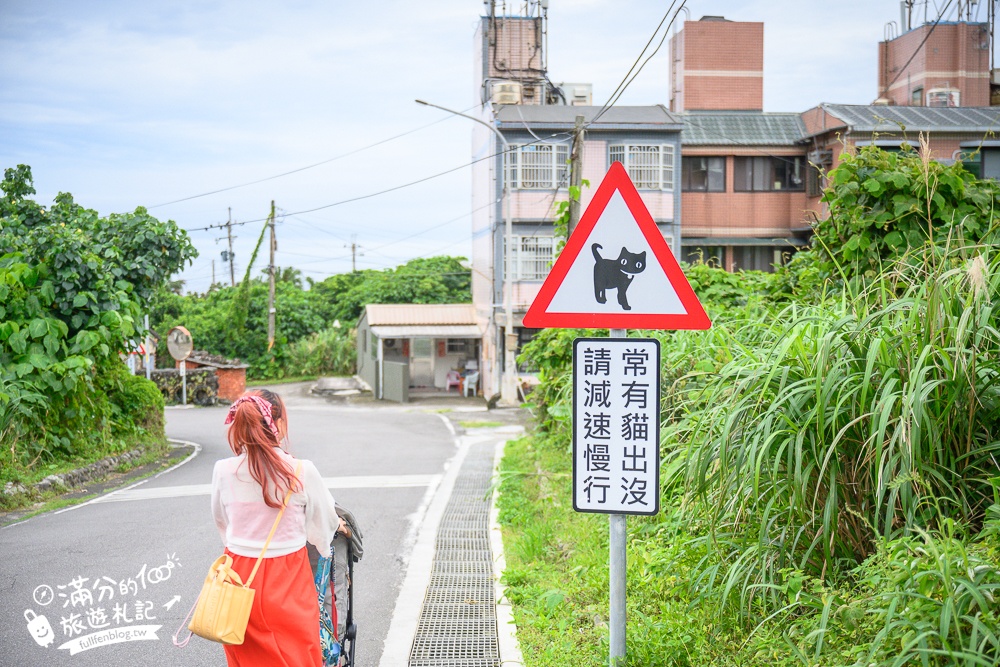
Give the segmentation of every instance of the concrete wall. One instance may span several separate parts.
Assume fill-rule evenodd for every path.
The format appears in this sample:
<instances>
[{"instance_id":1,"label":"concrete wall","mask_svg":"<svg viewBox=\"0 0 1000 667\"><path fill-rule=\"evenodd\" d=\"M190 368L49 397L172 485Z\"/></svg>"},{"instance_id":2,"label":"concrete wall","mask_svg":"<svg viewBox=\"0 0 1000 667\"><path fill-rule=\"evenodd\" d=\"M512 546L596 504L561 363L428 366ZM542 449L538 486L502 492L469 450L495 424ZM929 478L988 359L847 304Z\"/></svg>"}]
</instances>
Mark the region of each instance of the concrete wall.
<instances>
[{"instance_id":1,"label":"concrete wall","mask_svg":"<svg viewBox=\"0 0 1000 667\"><path fill-rule=\"evenodd\" d=\"M370 328L363 316L357 327L356 338L357 362L357 373L372 389L376 396L378 395L378 381L377 346L373 344Z\"/></svg>"},{"instance_id":2,"label":"concrete wall","mask_svg":"<svg viewBox=\"0 0 1000 667\"><path fill-rule=\"evenodd\" d=\"M386 400L404 403L408 402L409 378L409 365L406 363L394 362L383 362L384 370L384 385L382 398Z\"/></svg>"}]
</instances>

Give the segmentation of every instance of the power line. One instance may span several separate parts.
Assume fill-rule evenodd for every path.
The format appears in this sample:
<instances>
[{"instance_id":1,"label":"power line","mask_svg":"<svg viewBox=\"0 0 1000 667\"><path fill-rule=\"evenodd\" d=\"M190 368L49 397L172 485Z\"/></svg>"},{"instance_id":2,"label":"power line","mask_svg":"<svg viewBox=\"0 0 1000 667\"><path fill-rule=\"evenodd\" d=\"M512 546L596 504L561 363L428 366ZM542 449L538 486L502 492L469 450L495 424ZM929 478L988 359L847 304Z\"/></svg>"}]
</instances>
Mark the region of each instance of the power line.
<instances>
[{"instance_id":1,"label":"power line","mask_svg":"<svg viewBox=\"0 0 1000 667\"><path fill-rule=\"evenodd\" d=\"M687 0L683 0L664 30L664 34L656 48L640 66L636 68L645 53L654 40L673 10L677 0L673 0L663 17L634 63L625 76L599 111L587 125L589 127L605 114L607 110L614 106L628 87L637 77L648 62L658 52L669 33L670 28L685 5ZM633 70L637 71L632 75Z\"/></svg>"},{"instance_id":2,"label":"power line","mask_svg":"<svg viewBox=\"0 0 1000 667\"><path fill-rule=\"evenodd\" d=\"M909 58L903 66L899 70L894 78L887 83L883 92L888 93L889 89L903 73L919 52L944 16L953 1L954 0L948 0L940 12L937 18ZM888 41L886 48L888 51Z\"/></svg>"},{"instance_id":3,"label":"power line","mask_svg":"<svg viewBox=\"0 0 1000 667\"><path fill-rule=\"evenodd\" d=\"M284 216L293 216L305 214L371 198L403 189L455 172L483 161L491 159L504 154L502 150L453 168L425 177L396 186L375 192L338 201L328 204L304 210L285 213ZM543 141L561 136L568 136L567 132L559 132L539 140L520 145L525 146L532 145ZM224 226L219 224L202 227L184 229L188 232L205 231ZM266 221L267 218L261 218L232 223L234 226Z\"/></svg>"},{"instance_id":4,"label":"power line","mask_svg":"<svg viewBox=\"0 0 1000 667\"><path fill-rule=\"evenodd\" d=\"M425 129L448 119L448 117L444 117L435 121L365 146L322 161L275 175L248 182L174 200L147 207L147 209L152 209L216 194L273 180L297 173L333 162L378 146ZM467 111L476 108L471 106Z\"/></svg>"}]
</instances>

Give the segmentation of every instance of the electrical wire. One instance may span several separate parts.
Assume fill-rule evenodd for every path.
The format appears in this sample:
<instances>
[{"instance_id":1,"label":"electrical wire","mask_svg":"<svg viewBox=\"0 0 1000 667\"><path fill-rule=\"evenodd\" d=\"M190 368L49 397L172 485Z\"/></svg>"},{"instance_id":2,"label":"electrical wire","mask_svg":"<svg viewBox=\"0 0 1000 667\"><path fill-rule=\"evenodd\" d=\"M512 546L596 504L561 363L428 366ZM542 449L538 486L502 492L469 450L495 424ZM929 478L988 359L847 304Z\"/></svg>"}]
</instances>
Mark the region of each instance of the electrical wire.
<instances>
[{"instance_id":1,"label":"electrical wire","mask_svg":"<svg viewBox=\"0 0 1000 667\"><path fill-rule=\"evenodd\" d=\"M935 29L942 19L954 0L948 0L938 15L936 19L904 65L900 68L895 77L886 84L884 91L887 93L890 88L900 77L920 51Z\"/></svg>"},{"instance_id":2,"label":"electrical wire","mask_svg":"<svg viewBox=\"0 0 1000 667\"><path fill-rule=\"evenodd\" d=\"M455 172L483 161L491 159L504 154L503 149L501 151L487 155L456 167L425 177L386 189L375 192L338 201L328 204L308 209L286 213L285 216L296 216L371 198L403 189ZM221 223L202 227L184 229L188 232L203 231L225 227L229 223ZM521 145L528 146L561 136L569 136L568 132L558 132L539 140ZM248 224L267 221L267 217L231 223L233 227Z\"/></svg>"},{"instance_id":3,"label":"electrical wire","mask_svg":"<svg viewBox=\"0 0 1000 667\"><path fill-rule=\"evenodd\" d=\"M654 40L673 10L677 0L673 0L663 17L634 63L625 76L599 111L587 125L587 128L594 123L613 107L649 61L658 52L670 31L670 28L685 5L687 0L683 0L664 30L664 34L656 48L640 66L639 63ZM631 75L634 69L636 74ZM635 69L639 65L638 71Z\"/></svg>"},{"instance_id":4,"label":"electrical wire","mask_svg":"<svg viewBox=\"0 0 1000 667\"><path fill-rule=\"evenodd\" d=\"M237 189L273 180L304 171L342 159L420 131L449 119L449 117L444 117L435 121L365 146L333 157L322 161L275 175L248 182L174 200L147 207L149 210ZM477 107L473 106L464 111L468 111Z\"/></svg>"}]
</instances>

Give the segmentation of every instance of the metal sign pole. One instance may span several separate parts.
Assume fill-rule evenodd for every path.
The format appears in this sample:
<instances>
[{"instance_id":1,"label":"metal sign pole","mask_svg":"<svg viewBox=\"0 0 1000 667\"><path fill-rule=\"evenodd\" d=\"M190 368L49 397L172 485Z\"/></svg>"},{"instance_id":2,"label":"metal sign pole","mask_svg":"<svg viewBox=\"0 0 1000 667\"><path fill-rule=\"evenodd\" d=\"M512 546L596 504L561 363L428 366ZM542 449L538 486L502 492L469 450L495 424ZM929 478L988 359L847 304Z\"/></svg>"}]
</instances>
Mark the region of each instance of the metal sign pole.
<instances>
[{"instance_id":1,"label":"metal sign pole","mask_svg":"<svg viewBox=\"0 0 1000 667\"><path fill-rule=\"evenodd\" d=\"M187 405L186 394L186 360L180 360L180 374L182 381L182 405Z\"/></svg>"},{"instance_id":2,"label":"metal sign pole","mask_svg":"<svg viewBox=\"0 0 1000 667\"><path fill-rule=\"evenodd\" d=\"M626 557L627 514L609 514L609 589L610 607L609 611L610 647L609 663L611 667L617 667L624 663L626 652ZM627 338L626 329L611 329L609 338Z\"/></svg>"}]
</instances>

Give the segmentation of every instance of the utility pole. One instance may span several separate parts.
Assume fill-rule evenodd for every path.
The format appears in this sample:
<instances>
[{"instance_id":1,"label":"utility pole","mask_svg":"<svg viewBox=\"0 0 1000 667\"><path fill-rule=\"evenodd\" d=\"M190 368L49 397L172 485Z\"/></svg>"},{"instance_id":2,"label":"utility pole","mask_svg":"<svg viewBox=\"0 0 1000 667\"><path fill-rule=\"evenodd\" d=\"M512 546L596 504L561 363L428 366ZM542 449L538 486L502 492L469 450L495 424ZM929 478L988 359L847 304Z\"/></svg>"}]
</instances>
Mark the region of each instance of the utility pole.
<instances>
[{"instance_id":1,"label":"utility pole","mask_svg":"<svg viewBox=\"0 0 1000 667\"><path fill-rule=\"evenodd\" d=\"M580 202L582 178L582 151L585 132L583 115L577 115L575 119L575 125L570 160L570 171L569 218L567 229L567 240L570 238L579 221L580 215Z\"/></svg>"},{"instance_id":2,"label":"utility pole","mask_svg":"<svg viewBox=\"0 0 1000 667\"><path fill-rule=\"evenodd\" d=\"M269 219L270 235L270 253L269 276L268 326L268 351L273 347L275 335L275 273L276 269L275 262L276 243L275 230L275 206L272 199Z\"/></svg>"},{"instance_id":3,"label":"utility pole","mask_svg":"<svg viewBox=\"0 0 1000 667\"><path fill-rule=\"evenodd\" d=\"M356 238L356 234L352 234L351 242L352 262L352 272L356 272L356 253L357 249Z\"/></svg>"},{"instance_id":4,"label":"utility pole","mask_svg":"<svg viewBox=\"0 0 1000 667\"><path fill-rule=\"evenodd\" d=\"M214 258L211 261L212 271L212 275L211 286L214 286L216 283L215 262Z\"/></svg>"},{"instance_id":5,"label":"utility pole","mask_svg":"<svg viewBox=\"0 0 1000 667\"><path fill-rule=\"evenodd\" d=\"M235 287L235 273L233 259L233 244L231 210L230 206L227 211L229 212L227 225L228 249L228 259L230 267L231 279L231 286Z\"/></svg>"}]
</instances>

